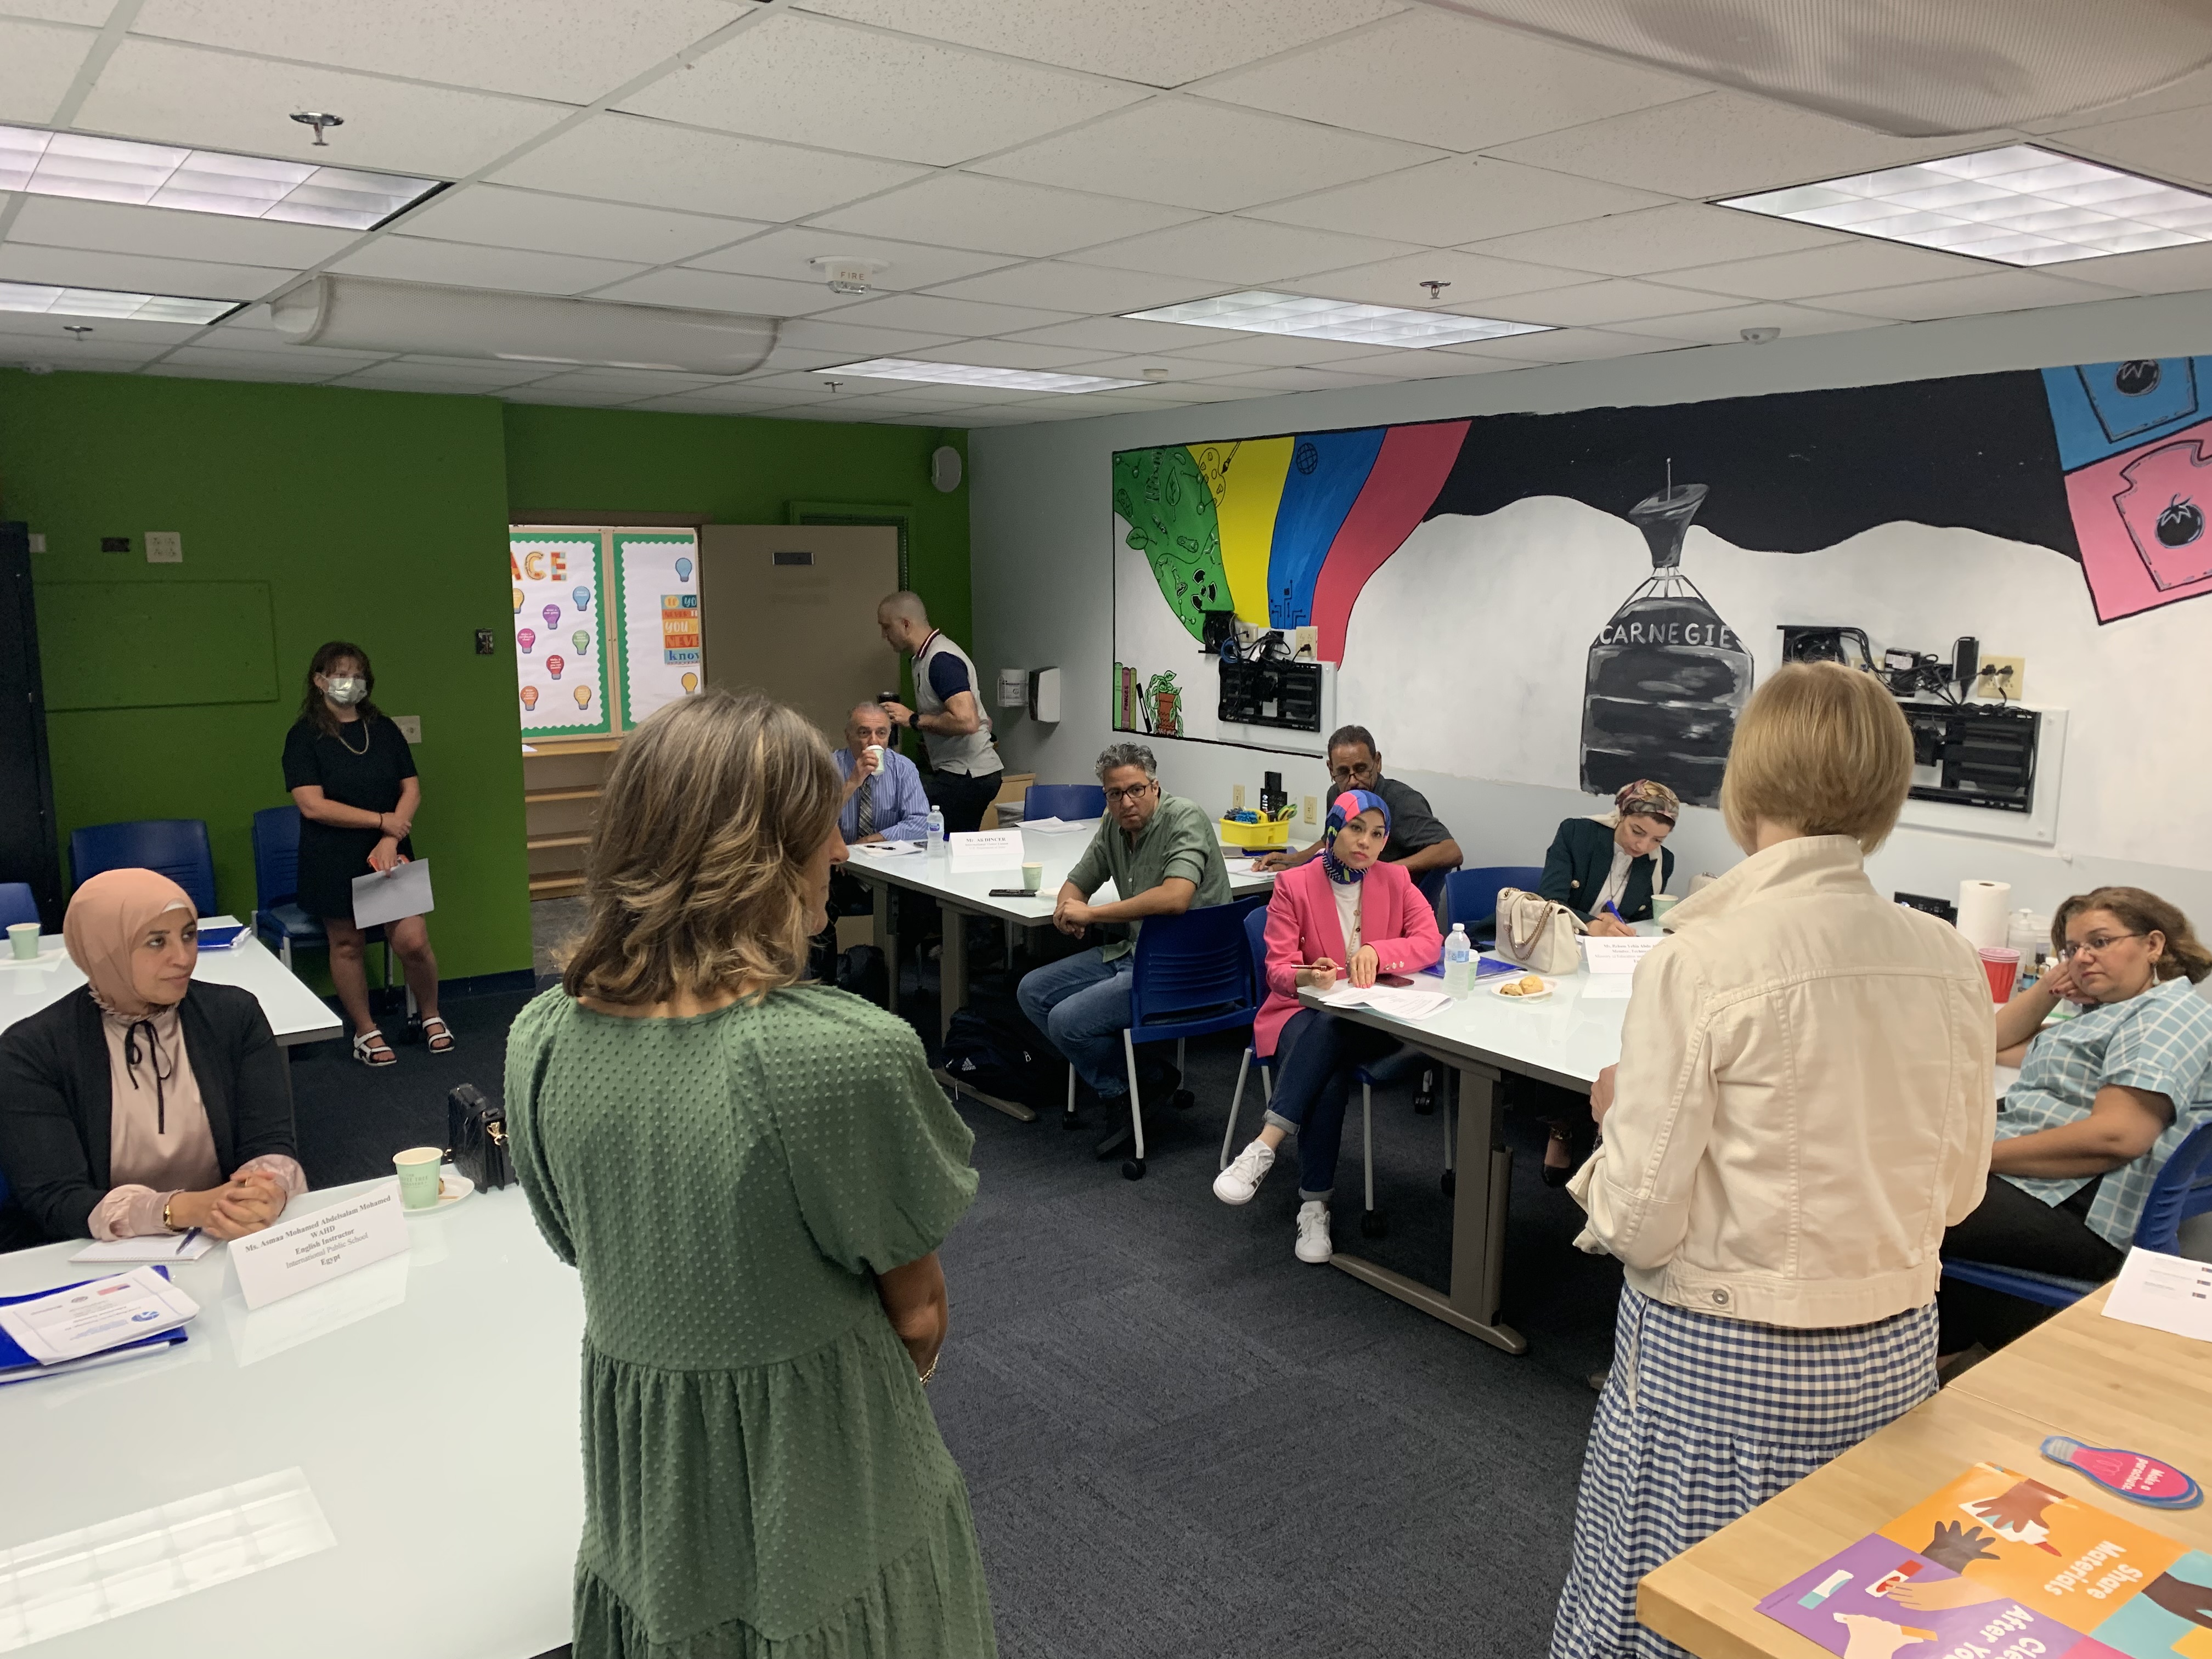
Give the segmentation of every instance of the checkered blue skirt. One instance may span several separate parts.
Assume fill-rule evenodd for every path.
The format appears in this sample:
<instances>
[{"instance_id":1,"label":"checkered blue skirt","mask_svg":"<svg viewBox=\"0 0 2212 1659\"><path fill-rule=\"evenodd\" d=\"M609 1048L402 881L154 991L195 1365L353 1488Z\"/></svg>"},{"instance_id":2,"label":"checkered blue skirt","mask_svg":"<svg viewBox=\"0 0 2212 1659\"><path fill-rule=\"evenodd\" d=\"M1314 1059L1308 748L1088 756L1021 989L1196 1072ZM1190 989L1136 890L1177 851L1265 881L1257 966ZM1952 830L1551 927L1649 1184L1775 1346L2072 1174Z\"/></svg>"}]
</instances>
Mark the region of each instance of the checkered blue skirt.
<instances>
[{"instance_id":1,"label":"checkered blue skirt","mask_svg":"<svg viewBox=\"0 0 2212 1659\"><path fill-rule=\"evenodd\" d=\"M1830 1461L1935 1393L1937 1327L1934 1304L1856 1328L1800 1329L1745 1322L1673 1307L1624 1287L1617 1320L1614 1361L1596 1413L1579 1491L1572 1564L1557 1612L1550 1659L1675 1659L1686 1650L1638 1624L1635 1615L1636 1587L1644 1575Z\"/></svg>"}]
</instances>

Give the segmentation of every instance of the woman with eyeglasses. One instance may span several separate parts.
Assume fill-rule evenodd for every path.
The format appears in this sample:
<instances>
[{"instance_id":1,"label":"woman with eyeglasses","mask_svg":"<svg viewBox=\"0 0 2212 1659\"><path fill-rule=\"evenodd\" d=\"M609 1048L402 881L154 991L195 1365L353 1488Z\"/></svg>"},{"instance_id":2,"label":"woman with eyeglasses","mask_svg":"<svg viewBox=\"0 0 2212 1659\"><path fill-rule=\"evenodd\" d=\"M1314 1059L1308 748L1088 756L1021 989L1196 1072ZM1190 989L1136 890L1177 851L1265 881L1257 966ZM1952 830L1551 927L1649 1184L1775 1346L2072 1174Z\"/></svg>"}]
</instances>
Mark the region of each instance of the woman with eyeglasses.
<instances>
[{"instance_id":1,"label":"woman with eyeglasses","mask_svg":"<svg viewBox=\"0 0 2212 1659\"><path fill-rule=\"evenodd\" d=\"M2196 988L2212 969L2212 957L2179 909L2140 888L2106 887L2067 899L2053 919L2054 969L1996 1011L1999 1060L2021 1066L2021 1076L2001 1103L1986 1195L1978 1208L1945 1235L1945 1256L2101 1282L2118 1273L2156 1174L2192 1128L2212 1119L2212 1006ZM1941 1352L1949 1359L1978 1343L1992 1349L2026 1332L2051 1310L1996 1292L1947 1281L1941 1291ZM2043 1025L2062 998L2081 1008L2073 1018Z\"/></svg>"}]
</instances>

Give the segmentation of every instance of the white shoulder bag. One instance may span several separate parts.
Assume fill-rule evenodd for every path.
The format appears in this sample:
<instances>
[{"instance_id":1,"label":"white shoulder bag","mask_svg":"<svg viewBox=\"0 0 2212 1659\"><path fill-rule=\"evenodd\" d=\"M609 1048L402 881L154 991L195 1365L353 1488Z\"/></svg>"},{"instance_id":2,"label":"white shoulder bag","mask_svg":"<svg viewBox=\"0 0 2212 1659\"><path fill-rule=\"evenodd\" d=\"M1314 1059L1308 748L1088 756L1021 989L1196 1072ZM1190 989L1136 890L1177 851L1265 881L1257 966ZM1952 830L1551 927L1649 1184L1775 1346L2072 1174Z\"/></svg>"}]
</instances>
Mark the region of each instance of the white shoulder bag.
<instances>
[{"instance_id":1,"label":"white shoulder bag","mask_svg":"<svg viewBox=\"0 0 2212 1659\"><path fill-rule=\"evenodd\" d=\"M1499 957L1540 974L1571 974L1578 970L1581 958L1576 936L1585 927L1568 908L1549 901L1536 893L1508 887L1499 891L1496 917L1496 951Z\"/></svg>"}]
</instances>

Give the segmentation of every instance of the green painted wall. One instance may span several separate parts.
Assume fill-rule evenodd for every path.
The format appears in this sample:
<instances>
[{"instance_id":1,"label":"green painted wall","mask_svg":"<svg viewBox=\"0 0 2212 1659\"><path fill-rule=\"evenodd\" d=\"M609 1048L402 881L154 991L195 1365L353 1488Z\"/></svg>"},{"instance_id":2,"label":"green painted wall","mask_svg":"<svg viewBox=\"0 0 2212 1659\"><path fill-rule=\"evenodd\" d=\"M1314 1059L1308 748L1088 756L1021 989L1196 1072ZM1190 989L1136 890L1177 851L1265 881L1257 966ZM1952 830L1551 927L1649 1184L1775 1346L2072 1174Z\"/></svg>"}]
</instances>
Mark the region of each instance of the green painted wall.
<instances>
[{"instance_id":1,"label":"green painted wall","mask_svg":"<svg viewBox=\"0 0 2212 1659\"><path fill-rule=\"evenodd\" d=\"M507 405L486 398L102 374L0 373L0 518L24 520L47 544L33 561L35 583L266 583L278 684L267 701L55 711L48 720L62 839L79 825L157 815L205 818L214 843L220 904L242 915L253 904L250 813L285 801L278 759L309 655L325 638L352 637L373 653L382 708L423 720L418 849L435 860L439 902L432 929L446 978L527 968L531 950L504 539L513 509L701 514L720 522L784 522L791 500L906 506L913 580L958 638L969 627L967 489L941 496L927 483L928 452L965 434L933 429ZM74 626L40 632L44 660L95 659L109 647L78 604ZM117 682L191 691L193 639L175 638L175 674L118 666ZM182 565L148 565L143 549L147 530L181 532ZM491 658L473 653L474 629L490 627L503 648ZM130 536L130 554L100 552L102 536Z\"/></svg>"}]
</instances>

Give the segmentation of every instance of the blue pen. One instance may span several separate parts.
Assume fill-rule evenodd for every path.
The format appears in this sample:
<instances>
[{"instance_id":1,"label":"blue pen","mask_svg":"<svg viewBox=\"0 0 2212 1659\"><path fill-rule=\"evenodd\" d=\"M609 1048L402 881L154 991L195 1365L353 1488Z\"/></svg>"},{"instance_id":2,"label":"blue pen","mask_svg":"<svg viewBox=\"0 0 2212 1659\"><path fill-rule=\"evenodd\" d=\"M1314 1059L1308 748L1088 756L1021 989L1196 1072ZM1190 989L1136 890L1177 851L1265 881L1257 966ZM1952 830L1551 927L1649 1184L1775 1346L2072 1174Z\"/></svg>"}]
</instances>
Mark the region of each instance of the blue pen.
<instances>
[{"instance_id":1,"label":"blue pen","mask_svg":"<svg viewBox=\"0 0 2212 1659\"><path fill-rule=\"evenodd\" d=\"M1608 899L1602 906L1616 922L1625 927L1628 926L1613 902Z\"/></svg>"},{"instance_id":2,"label":"blue pen","mask_svg":"<svg viewBox=\"0 0 2212 1659\"><path fill-rule=\"evenodd\" d=\"M202 1230L197 1226L187 1230L180 1240L173 1255L180 1255L199 1234Z\"/></svg>"}]
</instances>

